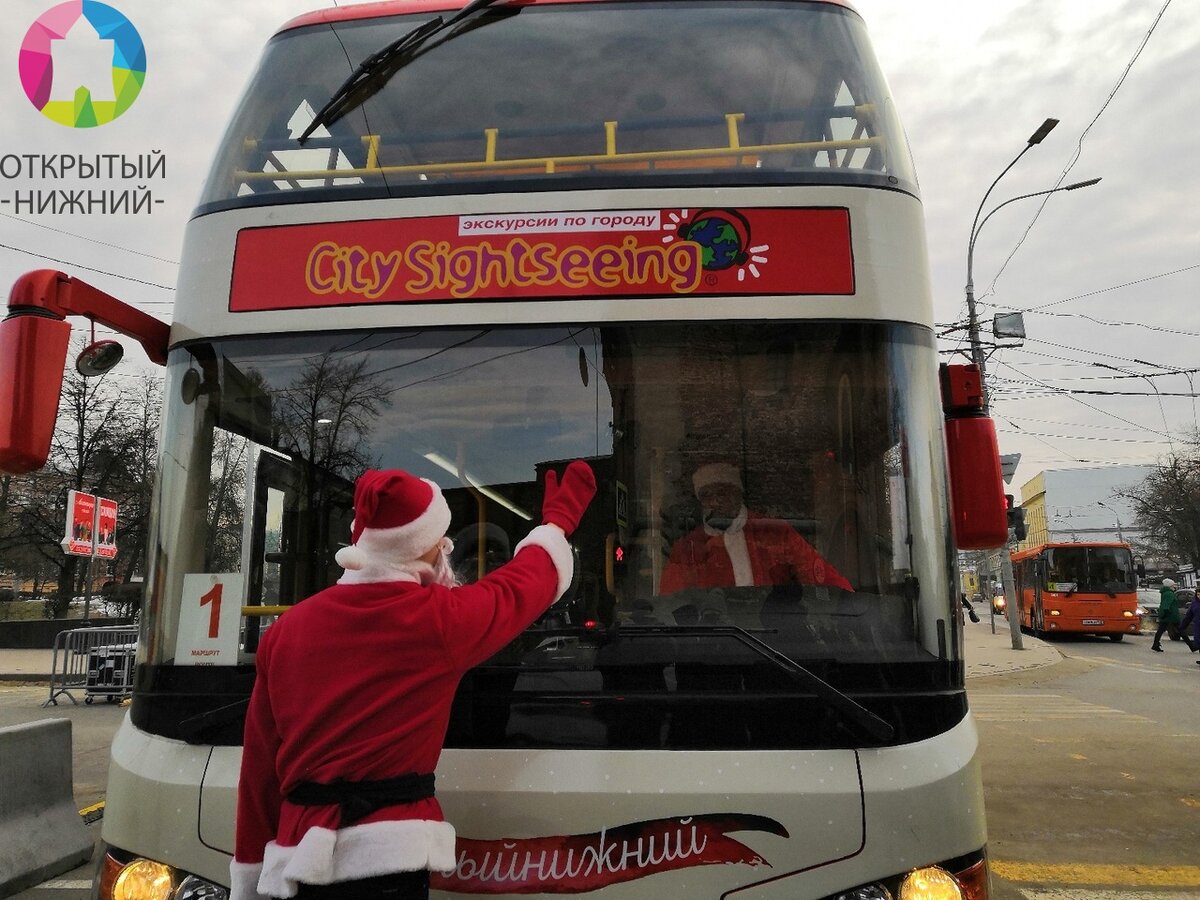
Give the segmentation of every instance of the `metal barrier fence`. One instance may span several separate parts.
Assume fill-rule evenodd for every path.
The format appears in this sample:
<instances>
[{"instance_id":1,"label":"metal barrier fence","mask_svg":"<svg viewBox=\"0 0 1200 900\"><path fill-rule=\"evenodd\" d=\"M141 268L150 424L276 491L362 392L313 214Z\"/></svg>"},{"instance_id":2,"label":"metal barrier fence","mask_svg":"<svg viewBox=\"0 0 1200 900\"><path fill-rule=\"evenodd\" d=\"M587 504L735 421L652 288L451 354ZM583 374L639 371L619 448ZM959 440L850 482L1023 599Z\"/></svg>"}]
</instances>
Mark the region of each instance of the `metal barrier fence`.
<instances>
[{"instance_id":1,"label":"metal barrier fence","mask_svg":"<svg viewBox=\"0 0 1200 900\"><path fill-rule=\"evenodd\" d=\"M131 695L138 625L125 626L82 628L61 632L56 636L53 652L49 699L41 706L57 705L58 696L65 694L77 705L72 689L84 689L85 703L90 704L98 696L103 696L109 703Z\"/></svg>"}]
</instances>

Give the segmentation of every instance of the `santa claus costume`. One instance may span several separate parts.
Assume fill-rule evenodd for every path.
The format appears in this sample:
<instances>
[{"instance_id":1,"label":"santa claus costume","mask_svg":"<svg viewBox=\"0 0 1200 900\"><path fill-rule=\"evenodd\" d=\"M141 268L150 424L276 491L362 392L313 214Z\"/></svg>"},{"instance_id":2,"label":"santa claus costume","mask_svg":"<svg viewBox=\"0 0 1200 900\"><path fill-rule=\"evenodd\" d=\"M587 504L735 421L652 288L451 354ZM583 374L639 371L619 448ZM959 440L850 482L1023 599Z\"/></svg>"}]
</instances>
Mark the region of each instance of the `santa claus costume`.
<instances>
[{"instance_id":1,"label":"santa claus costume","mask_svg":"<svg viewBox=\"0 0 1200 900\"><path fill-rule=\"evenodd\" d=\"M673 547L661 578L659 592L664 595L688 588L706 588L760 585L799 584L827 585L852 591L850 583L786 522L749 512L741 501L742 483L738 469L729 463L709 463L697 469L693 477L693 487L698 499L706 489L716 485L724 485L736 491L736 510L732 510L729 521L718 527L707 521L693 531L679 539Z\"/></svg>"},{"instance_id":2,"label":"santa claus costume","mask_svg":"<svg viewBox=\"0 0 1200 900\"><path fill-rule=\"evenodd\" d=\"M292 608L264 633L256 656L257 677L247 713L237 807L235 854L231 867L231 900L262 900L303 895L371 897L364 880L415 872L423 886L411 896L427 895L428 871L452 871L455 866L455 833L433 795L433 775L446 733L453 696L463 673L491 657L539 617L568 588L574 559L567 539L596 490L591 468L579 460L568 467L560 487L554 472L547 473L542 522L517 547L512 561L470 585L455 588L448 564L450 511L437 485L401 471L367 471L356 483L352 545L336 554L345 573L336 584Z\"/></svg>"}]
</instances>

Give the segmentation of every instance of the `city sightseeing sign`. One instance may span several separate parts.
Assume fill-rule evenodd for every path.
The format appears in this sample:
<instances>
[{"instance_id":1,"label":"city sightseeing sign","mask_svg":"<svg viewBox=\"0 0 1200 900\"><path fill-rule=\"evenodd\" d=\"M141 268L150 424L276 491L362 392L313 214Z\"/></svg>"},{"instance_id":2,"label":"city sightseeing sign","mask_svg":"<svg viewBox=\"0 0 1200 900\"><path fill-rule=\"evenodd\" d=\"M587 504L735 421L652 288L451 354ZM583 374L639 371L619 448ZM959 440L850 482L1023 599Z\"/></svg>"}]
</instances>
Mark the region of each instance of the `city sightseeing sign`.
<instances>
[{"instance_id":1,"label":"city sightseeing sign","mask_svg":"<svg viewBox=\"0 0 1200 900\"><path fill-rule=\"evenodd\" d=\"M848 209L847 208L653 209L469 215L325 223L243 229L237 238L230 299L232 312L374 304L614 297L664 297L698 295L849 295L855 292Z\"/></svg>"}]
</instances>

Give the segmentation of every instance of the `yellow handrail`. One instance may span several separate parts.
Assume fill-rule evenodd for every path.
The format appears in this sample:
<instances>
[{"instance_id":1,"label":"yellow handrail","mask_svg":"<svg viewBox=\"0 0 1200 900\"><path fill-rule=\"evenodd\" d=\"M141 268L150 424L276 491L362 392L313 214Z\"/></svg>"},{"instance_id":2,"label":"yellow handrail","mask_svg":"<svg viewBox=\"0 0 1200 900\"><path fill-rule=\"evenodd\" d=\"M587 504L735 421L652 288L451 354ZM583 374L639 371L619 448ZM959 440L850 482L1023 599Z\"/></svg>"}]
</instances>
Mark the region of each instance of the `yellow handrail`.
<instances>
[{"instance_id":1,"label":"yellow handrail","mask_svg":"<svg viewBox=\"0 0 1200 900\"><path fill-rule=\"evenodd\" d=\"M552 174L561 166L663 161L735 156L752 159L762 153L808 151L833 153L839 150L867 149L882 146L882 137L861 137L865 127L861 117L874 113L873 105L866 104L853 109L858 122L854 138L744 145L740 141L739 127L745 120L745 113L728 113L725 117L729 145L721 147L624 152L617 150L616 143L619 122L611 120L604 122L605 152L592 154L497 159L496 154L500 128L484 128L484 152L482 160L380 166L378 159L382 139L380 135L369 135L362 138L369 151L365 167L337 169L284 170L256 172L239 170L234 173L241 181L266 181L361 177L384 174L433 174L519 168L539 168ZM259 140L248 138L243 142L248 151L258 146Z\"/></svg>"},{"instance_id":2,"label":"yellow handrail","mask_svg":"<svg viewBox=\"0 0 1200 900\"><path fill-rule=\"evenodd\" d=\"M241 609L241 615L248 617L263 617L271 615L279 615L292 608L291 606L279 605L267 606L264 605L260 606L243 606Z\"/></svg>"}]
</instances>

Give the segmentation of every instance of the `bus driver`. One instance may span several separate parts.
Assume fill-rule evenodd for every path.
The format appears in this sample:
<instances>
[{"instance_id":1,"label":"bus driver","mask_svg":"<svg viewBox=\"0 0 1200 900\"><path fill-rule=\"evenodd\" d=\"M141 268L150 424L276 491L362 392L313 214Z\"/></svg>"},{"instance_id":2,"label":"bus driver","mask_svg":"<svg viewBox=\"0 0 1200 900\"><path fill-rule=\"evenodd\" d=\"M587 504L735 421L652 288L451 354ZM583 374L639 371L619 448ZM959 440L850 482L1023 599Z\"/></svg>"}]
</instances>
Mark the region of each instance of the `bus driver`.
<instances>
[{"instance_id":1,"label":"bus driver","mask_svg":"<svg viewBox=\"0 0 1200 900\"><path fill-rule=\"evenodd\" d=\"M709 463L698 468L693 475L693 487L702 509L702 523L675 543L662 574L659 593L665 595L687 588L805 584L827 585L853 591L849 582L786 522L748 511L744 503L743 487L738 469L729 463Z\"/></svg>"}]
</instances>

